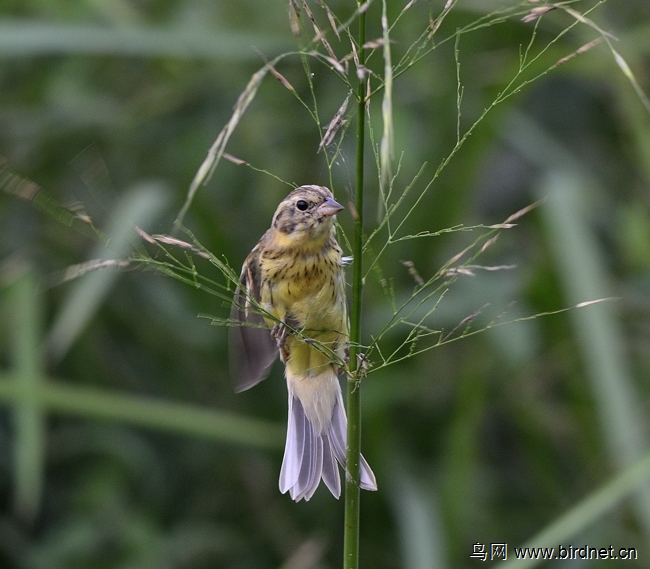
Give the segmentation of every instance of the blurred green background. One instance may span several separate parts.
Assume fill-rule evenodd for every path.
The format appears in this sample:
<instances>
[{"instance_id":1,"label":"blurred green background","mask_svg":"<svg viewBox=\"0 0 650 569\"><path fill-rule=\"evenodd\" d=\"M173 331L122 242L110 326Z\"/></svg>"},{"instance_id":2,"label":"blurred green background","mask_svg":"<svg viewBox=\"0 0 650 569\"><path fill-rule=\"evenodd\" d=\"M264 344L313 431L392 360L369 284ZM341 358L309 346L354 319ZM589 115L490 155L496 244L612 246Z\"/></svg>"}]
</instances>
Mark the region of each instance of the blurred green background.
<instances>
[{"instance_id":1,"label":"blurred green background","mask_svg":"<svg viewBox=\"0 0 650 569\"><path fill-rule=\"evenodd\" d=\"M169 233L193 177L253 73L276 54L299 49L289 26L288 2L178 0L6 0L0 7L0 328L0 567L9 569L338 567L342 556L342 506L322 487L309 503L296 504L277 490L286 416L286 395L279 363L268 381L235 397L228 378L227 330L198 315L228 317L228 302L152 270L105 268L66 282L65 269L92 259L126 259L137 241L133 221L149 233ZM545 74L489 111L432 185L408 222L405 235L463 225L496 224L534 201L546 200L501 236L476 263L514 268L459 276L434 312L429 325L447 331L484 306L471 330L608 296L617 300L497 328L441 346L370 375L363 385L363 451L378 477L379 493L362 493L361 566L377 568L476 567L472 544L509 543L509 554L551 524L560 523L551 545L637 548L639 559L624 566L647 567L650 556L650 484L648 466L619 485L611 504L597 491L647 453L650 422L650 112L606 44L602 43ZM276 205L295 182L330 185L344 204L354 183L353 129L349 129L331 173L318 147L320 131L303 106L279 81L268 75L225 150L255 168L222 161L189 210L184 223L207 249L237 268L269 224ZM395 155L403 157L394 190L398 195L426 162L413 196L420 192L456 144L458 88L453 33L502 7L516 7L502 20L461 35L456 46L463 92L459 130L464 133L511 82L535 26L520 19L534 4L486 0L458 0L434 37L439 46L394 82ZM368 342L392 314L380 280L386 278L399 300L413 293L414 281L401 261L410 259L425 280L478 236L475 231L398 242L381 259L381 273L369 275L364 302L364 337ZM643 91L650 92L650 4L645 0L608 0L589 16L616 39L611 42ZM541 56L515 83L531 79L600 35L593 28L572 18L558 9L542 18L530 53ZM393 62L397 62L444 7L443 0L415 2L391 32ZM324 64L309 62L321 123L326 125L346 96L345 87ZM304 100L312 101L301 59L294 54L276 66ZM377 177L371 152L367 153L368 228L376 225ZM582 522L564 522L561 515L588 498L596 505ZM106 248L94 231L58 206L86 212L111 241ZM368 10L368 39L380 38L381 2ZM344 21L353 13L355 3L331 0L328 5ZM408 330L397 327L383 339L386 351L400 344ZM381 132L381 93L370 105L375 135ZM215 267L195 260L201 275L222 282ZM328 36L340 58L349 52L349 41ZM389 20L393 22L407 2L388 1ZM343 230L351 236L349 209L338 217ZM582 14L597 2L581 0L571 6ZM369 63L380 74L383 65L378 51ZM328 21L315 1L311 6L324 27ZM609 562L577 561L580 568Z\"/></svg>"}]
</instances>

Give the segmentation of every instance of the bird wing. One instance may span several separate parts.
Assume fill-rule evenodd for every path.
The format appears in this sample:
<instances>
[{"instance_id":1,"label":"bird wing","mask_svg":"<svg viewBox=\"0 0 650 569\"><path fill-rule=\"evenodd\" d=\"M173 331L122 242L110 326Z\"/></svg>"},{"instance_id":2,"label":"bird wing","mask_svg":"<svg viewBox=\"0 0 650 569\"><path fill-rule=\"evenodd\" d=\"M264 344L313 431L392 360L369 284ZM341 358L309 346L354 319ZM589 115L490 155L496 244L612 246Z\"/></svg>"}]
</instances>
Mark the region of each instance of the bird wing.
<instances>
[{"instance_id":1,"label":"bird wing","mask_svg":"<svg viewBox=\"0 0 650 569\"><path fill-rule=\"evenodd\" d=\"M262 316L251 302L251 298L260 301L259 268L256 257L251 254L244 264L240 279L240 283L235 292L231 313L231 320L240 324L230 327L229 338L229 349L230 375L236 392L247 390L265 379L269 375L271 366L278 355L277 347Z\"/></svg>"}]
</instances>

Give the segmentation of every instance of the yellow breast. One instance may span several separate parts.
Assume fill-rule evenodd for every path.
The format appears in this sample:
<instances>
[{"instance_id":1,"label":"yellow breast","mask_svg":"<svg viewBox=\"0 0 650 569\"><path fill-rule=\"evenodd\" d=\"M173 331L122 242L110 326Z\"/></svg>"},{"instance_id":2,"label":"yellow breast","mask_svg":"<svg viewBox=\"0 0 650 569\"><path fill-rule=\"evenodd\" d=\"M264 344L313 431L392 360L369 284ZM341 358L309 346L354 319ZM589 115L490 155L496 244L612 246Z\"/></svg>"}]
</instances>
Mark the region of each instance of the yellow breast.
<instances>
[{"instance_id":1,"label":"yellow breast","mask_svg":"<svg viewBox=\"0 0 650 569\"><path fill-rule=\"evenodd\" d=\"M295 336L288 337L286 346L290 356L286 364L296 374L317 373L333 361L342 357L348 338L348 329L344 274L342 269L340 249L336 246L315 252L294 251L279 256L271 254L261 259L262 276L261 303L274 316L318 343L310 344ZM267 322L271 327L274 322Z\"/></svg>"}]
</instances>

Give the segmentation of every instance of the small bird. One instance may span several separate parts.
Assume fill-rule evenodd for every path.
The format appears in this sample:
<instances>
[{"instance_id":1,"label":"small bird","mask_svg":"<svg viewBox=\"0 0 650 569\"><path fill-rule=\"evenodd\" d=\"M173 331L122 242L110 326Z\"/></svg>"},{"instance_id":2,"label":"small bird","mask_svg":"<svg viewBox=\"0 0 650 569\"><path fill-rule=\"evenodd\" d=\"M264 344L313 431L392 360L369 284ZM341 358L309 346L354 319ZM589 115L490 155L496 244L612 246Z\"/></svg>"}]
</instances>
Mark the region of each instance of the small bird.
<instances>
[{"instance_id":1,"label":"small bird","mask_svg":"<svg viewBox=\"0 0 650 569\"><path fill-rule=\"evenodd\" d=\"M266 378L278 353L285 367L289 403L287 437L279 484L281 493L289 492L294 501L310 500L322 479L335 498L340 498L341 486L337 461L344 469L346 462L346 431L347 421L337 372L346 363L349 345L349 330L341 249L336 240L335 215L343 209L327 187L307 184L295 189L280 203L273 217L272 224L245 260L233 303L231 319L241 324L230 328L230 352L231 372L237 392L248 389ZM375 476L362 456L360 462L360 487L367 490L377 490Z\"/></svg>"}]
</instances>

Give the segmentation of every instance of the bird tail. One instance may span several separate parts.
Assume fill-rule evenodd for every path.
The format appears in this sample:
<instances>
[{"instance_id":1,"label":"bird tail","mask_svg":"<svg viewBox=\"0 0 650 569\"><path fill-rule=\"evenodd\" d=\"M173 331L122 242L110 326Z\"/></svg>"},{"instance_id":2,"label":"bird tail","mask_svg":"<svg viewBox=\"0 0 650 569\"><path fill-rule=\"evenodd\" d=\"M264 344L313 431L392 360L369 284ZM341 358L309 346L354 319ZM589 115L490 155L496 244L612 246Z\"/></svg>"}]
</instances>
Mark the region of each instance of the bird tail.
<instances>
[{"instance_id":1,"label":"bird tail","mask_svg":"<svg viewBox=\"0 0 650 569\"><path fill-rule=\"evenodd\" d=\"M341 485L337 461L344 469L346 464L346 439L347 421L338 379L334 376L335 391L329 424L322 425L315 419L311 421L305 410L299 394L290 388L287 437L279 484L281 493L289 491L291 498L297 502L303 499L307 501L312 497L322 479L332 494L338 499L341 492ZM367 490L377 490L376 480L373 472L363 456L360 456L360 488Z\"/></svg>"}]
</instances>

